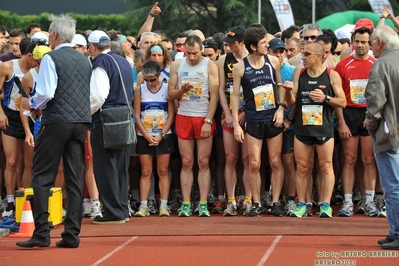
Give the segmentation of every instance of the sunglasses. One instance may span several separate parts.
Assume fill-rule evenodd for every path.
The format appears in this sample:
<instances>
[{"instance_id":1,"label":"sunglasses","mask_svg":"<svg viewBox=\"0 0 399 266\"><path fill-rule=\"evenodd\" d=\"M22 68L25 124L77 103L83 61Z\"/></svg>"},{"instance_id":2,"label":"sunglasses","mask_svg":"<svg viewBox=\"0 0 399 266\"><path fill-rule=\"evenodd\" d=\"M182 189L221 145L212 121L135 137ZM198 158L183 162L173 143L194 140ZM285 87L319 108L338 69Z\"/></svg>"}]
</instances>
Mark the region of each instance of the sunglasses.
<instances>
[{"instance_id":1,"label":"sunglasses","mask_svg":"<svg viewBox=\"0 0 399 266\"><path fill-rule=\"evenodd\" d=\"M152 79L144 79L144 81L146 81L148 83L152 83L156 81L157 79L158 78L154 78Z\"/></svg>"},{"instance_id":2,"label":"sunglasses","mask_svg":"<svg viewBox=\"0 0 399 266\"><path fill-rule=\"evenodd\" d=\"M312 35L310 36L305 36L302 38L306 41L308 41L310 39L314 41L317 37L316 35Z\"/></svg>"},{"instance_id":3,"label":"sunglasses","mask_svg":"<svg viewBox=\"0 0 399 266\"><path fill-rule=\"evenodd\" d=\"M332 54L339 56L340 56L342 51L336 51Z\"/></svg>"},{"instance_id":4,"label":"sunglasses","mask_svg":"<svg viewBox=\"0 0 399 266\"><path fill-rule=\"evenodd\" d=\"M184 44L185 43L177 43L174 45L178 48L182 47Z\"/></svg>"}]
</instances>

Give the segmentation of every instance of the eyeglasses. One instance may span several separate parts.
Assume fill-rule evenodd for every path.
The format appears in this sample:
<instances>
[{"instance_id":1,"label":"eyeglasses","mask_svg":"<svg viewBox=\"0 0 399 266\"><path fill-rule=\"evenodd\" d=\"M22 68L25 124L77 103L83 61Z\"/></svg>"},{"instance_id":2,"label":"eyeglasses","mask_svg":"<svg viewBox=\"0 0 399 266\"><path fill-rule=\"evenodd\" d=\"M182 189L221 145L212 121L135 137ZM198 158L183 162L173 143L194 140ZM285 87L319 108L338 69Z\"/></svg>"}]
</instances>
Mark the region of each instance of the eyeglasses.
<instances>
[{"instance_id":1,"label":"eyeglasses","mask_svg":"<svg viewBox=\"0 0 399 266\"><path fill-rule=\"evenodd\" d=\"M148 83L152 83L156 81L157 79L158 78L154 78L152 79L144 79L144 81L146 81Z\"/></svg>"},{"instance_id":2,"label":"eyeglasses","mask_svg":"<svg viewBox=\"0 0 399 266\"><path fill-rule=\"evenodd\" d=\"M302 55L306 57L310 56L311 55L315 53L307 52L302 52Z\"/></svg>"},{"instance_id":3,"label":"eyeglasses","mask_svg":"<svg viewBox=\"0 0 399 266\"><path fill-rule=\"evenodd\" d=\"M82 48L84 46L82 45L77 45L72 48L75 49Z\"/></svg>"},{"instance_id":4,"label":"eyeglasses","mask_svg":"<svg viewBox=\"0 0 399 266\"><path fill-rule=\"evenodd\" d=\"M174 45L178 48L182 47L184 44L185 43L177 43Z\"/></svg>"},{"instance_id":5,"label":"eyeglasses","mask_svg":"<svg viewBox=\"0 0 399 266\"><path fill-rule=\"evenodd\" d=\"M316 35L312 35L310 36L305 36L302 38L306 41L308 41L310 38L313 42L317 37Z\"/></svg>"}]
</instances>

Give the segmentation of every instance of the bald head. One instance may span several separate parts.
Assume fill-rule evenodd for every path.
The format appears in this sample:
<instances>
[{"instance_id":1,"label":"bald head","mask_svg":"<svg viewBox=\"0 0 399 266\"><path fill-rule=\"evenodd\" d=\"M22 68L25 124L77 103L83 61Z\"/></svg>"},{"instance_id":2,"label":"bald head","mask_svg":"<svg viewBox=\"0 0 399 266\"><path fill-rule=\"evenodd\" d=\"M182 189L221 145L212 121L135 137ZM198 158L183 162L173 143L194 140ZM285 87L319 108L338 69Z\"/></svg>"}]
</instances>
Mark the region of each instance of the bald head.
<instances>
[{"instance_id":1,"label":"bald head","mask_svg":"<svg viewBox=\"0 0 399 266\"><path fill-rule=\"evenodd\" d=\"M323 57L325 53L324 48L321 44L317 43L310 43L306 46L315 53L321 54Z\"/></svg>"},{"instance_id":2,"label":"bald head","mask_svg":"<svg viewBox=\"0 0 399 266\"><path fill-rule=\"evenodd\" d=\"M206 39L204 35L201 30L196 29L196 30L191 31L189 35L194 35L198 36L201 40L202 41L204 41Z\"/></svg>"}]
</instances>

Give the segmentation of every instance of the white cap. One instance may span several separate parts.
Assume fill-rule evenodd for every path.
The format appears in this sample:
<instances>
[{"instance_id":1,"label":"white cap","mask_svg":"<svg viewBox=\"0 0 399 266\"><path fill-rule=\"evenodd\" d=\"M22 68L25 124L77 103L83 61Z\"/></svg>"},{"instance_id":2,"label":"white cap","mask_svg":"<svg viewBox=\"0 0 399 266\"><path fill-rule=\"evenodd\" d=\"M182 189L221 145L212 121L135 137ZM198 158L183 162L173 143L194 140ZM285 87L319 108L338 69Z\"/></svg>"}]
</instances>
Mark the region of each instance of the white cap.
<instances>
[{"instance_id":1,"label":"white cap","mask_svg":"<svg viewBox=\"0 0 399 266\"><path fill-rule=\"evenodd\" d=\"M71 44L74 45L79 45L86 46L87 44L87 42L83 35L79 34L75 34L72 40Z\"/></svg>"},{"instance_id":2,"label":"white cap","mask_svg":"<svg viewBox=\"0 0 399 266\"><path fill-rule=\"evenodd\" d=\"M110 42L110 40L108 36L104 31L99 30L95 30L91 32L88 38L88 42L91 43L105 43Z\"/></svg>"},{"instance_id":3,"label":"white cap","mask_svg":"<svg viewBox=\"0 0 399 266\"><path fill-rule=\"evenodd\" d=\"M48 44L48 38L46 34L42 32L38 32L34 33L31 37L31 41L34 42L41 42L47 44Z\"/></svg>"}]
</instances>

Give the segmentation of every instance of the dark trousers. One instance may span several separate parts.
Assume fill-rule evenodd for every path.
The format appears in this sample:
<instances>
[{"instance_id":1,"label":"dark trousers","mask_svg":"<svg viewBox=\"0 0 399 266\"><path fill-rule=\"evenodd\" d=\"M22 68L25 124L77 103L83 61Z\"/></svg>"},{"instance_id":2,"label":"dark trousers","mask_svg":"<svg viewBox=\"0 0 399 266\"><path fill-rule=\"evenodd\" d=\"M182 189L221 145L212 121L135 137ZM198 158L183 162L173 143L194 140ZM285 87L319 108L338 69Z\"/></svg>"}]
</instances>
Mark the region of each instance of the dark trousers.
<instances>
[{"instance_id":1,"label":"dark trousers","mask_svg":"<svg viewBox=\"0 0 399 266\"><path fill-rule=\"evenodd\" d=\"M32 185L34 193L34 205L33 212L35 224L35 230L33 234L33 238L39 239L50 243L50 230L48 220L49 215L48 211L49 191L54 185L54 181L56 177L61 158L63 158L65 183L68 196L68 207L64 221L63 221L65 229L61 235L64 240L72 245L79 244L80 240L78 236L80 232L83 213L82 211L83 191L85 140L87 126L83 124L50 124L43 126L36 137L33 161L32 178Z\"/></svg>"},{"instance_id":2,"label":"dark trousers","mask_svg":"<svg viewBox=\"0 0 399 266\"><path fill-rule=\"evenodd\" d=\"M101 201L105 210L103 217L113 220L123 220L129 217L128 210L128 170L130 158L130 147L117 149L108 149L104 148L103 139L103 132L101 122L93 122L91 130L91 140L93 159L93 165L95 178Z\"/></svg>"}]
</instances>

